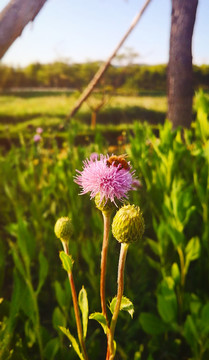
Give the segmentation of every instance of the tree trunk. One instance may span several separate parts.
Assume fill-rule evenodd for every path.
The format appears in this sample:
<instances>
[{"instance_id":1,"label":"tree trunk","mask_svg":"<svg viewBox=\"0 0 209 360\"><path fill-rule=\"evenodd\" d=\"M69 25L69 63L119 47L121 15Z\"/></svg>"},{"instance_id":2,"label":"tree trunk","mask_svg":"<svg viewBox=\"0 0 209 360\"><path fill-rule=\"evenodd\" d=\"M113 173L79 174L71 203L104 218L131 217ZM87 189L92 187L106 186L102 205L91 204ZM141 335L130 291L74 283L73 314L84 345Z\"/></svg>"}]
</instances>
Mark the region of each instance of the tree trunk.
<instances>
[{"instance_id":1,"label":"tree trunk","mask_svg":"<svg viewBox=\"0 0 209 360\"><path fill-rule=\"evenodd\" d=\"M168 117L171 121L175 129L179 124L186 127L190 126L192 119L192 109L193 87L192 53L192 38L198 2L198 0L172 0L172 14L171 21L170 44L168 72Z\"/></svg>"},{"instance_id":2,"label":"tree trunk","mask_svg":"<svg viewBox=\"0 0 209 360\"><path fill-rule=\"evenodd\" d=\"M47 0L11 0L7 6L3 10L0 14L0 60L11 45L22 32L24 28L28 23L34 19Z\"/></svg>"}]
</instances>

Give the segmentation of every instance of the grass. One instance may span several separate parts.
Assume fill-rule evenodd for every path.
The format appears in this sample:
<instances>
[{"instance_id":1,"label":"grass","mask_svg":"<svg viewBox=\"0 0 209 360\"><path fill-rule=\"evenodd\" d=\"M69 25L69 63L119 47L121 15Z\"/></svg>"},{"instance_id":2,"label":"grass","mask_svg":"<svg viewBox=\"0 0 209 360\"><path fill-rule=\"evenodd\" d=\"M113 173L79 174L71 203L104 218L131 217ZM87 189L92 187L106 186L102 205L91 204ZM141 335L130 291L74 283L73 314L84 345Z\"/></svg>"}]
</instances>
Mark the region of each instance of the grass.
<instances>
[{"instance_id":1,"label":"grass","mask_svg":"<svg viewBox=\"0 0 209 360\"><path fill-rule=\"evenodd\" d=\"M66 95L62 94L58 96L50 95L37 97L25 98L18 96L12 96L4 95L0 96L0 117L3 118L4 116L17 117L25 117L33 115L37 115L42 114L42 115L65 116L68 114L74 105L77 98L77 96L73 94L71 95ZM147 96L142 97L130 96L113 96L110 100L109 104L105 107L116 107L139 106L148 109L156 111L166 111L166 96L155 97ZM89 106L85 102L79 112L90 112Z\"/></svg>"},{"instance_id":2,"label":"grass","mask_svg":"<svg viewBox=\"0 0 209 360\"><path fill-rule=\"evenodd\" d=\"M43 127L45 132L53 130L53 131L60 130L60 126L64 124L68 114L73 107L79 95L74 93L47 94L41 93L33 97L33 93L28 92L27 94L14 94L8 95L4 94L0 96L0 138L16 138L19 133L23 133L30 138L34 132L36 127ZM107 131L112 132L117 132L133 128L133 120L148 120L155 117L158 122L159 116L163 119L166 112L166 96L112 96L107 104L99 113L97 119L97 130L103 132ZM75 120L77 124L77 134L91 134L90 126L91 111L87 103L84 103L75 116ZM98 96L90 98L91 105L98 104Z\"/></svg>"},{"instance_id":3,"label":"grass","mask_svg":"<svg viewBox=\"0 0 209 360\"><path fill-rule=\"evenodd\" d=\"M52 115L54 116L59 115L66 116L70 109L73 105L75 101L75 96L62 95L58 96L44 96L38 97L24 98L17 96L4 96L4 95L0 97L0 117L8 116L13 117L25 117L33 115L38 115L43 114L48 116Z\"/></svg>"},{"instance_id":4,"label":"grass","mask_svg":"<svg viewBox=\"0 0 209 360\"><path fill-rule=\"evenodd\" d=\"M151 96L137 96L139 97L134 96L126 97L122 96L113 97L110 104L113 108L119 106L123 108L123 107L132 106L138 106L146 109L155 111L166 112L167 110L167 105L166 96L159 96L155 97Z\"/></svg>"}]
</instances>

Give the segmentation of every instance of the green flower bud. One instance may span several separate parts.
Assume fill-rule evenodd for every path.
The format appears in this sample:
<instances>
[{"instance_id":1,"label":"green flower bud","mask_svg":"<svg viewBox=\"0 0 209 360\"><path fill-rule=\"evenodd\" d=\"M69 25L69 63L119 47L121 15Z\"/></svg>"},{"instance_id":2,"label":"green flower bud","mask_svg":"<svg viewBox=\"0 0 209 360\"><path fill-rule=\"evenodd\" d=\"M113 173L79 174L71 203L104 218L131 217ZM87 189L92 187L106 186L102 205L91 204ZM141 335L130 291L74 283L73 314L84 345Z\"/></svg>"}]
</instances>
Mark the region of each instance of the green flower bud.
<instances>
[{"instance_id":1,"label":"green flower bud","mask_svg":"<svg viewBox=\"0 0 209 360\"><path fill-rule=\"evenodd\" d=\"M57 220L57 221L54 228L55 234L61 241L68 242L72 234L72 227L71 220L67 217L62 217Z\"/></svg>"},{"instance_id":2,"label":"green flower bud","mask_svg":"<svg viewBox=\"0 0 209 360\"><path fill-rule=\"evenodd\" d=\"M95 203L97 208L104 213L111 213L115 207L115 205L109 198L106 202L106 200L104 197L101 202L100 197L100 193L98 193L95 197Z\"/></svg>"},{"instance_id":3,"label":"green flower bud","mask_svg":"<svg viewBox=\"0 0 209 360\"><path fill-rule=\"evenodd\" d=\"M125 205L117 211L112 223L112 231L113 235L117 240L118 242L123 243L130 243L135 241L141 238L144 232L145 227L144 223L144 219L141 212L139 207L134 205Z\"/></svg>"}]
</instances>

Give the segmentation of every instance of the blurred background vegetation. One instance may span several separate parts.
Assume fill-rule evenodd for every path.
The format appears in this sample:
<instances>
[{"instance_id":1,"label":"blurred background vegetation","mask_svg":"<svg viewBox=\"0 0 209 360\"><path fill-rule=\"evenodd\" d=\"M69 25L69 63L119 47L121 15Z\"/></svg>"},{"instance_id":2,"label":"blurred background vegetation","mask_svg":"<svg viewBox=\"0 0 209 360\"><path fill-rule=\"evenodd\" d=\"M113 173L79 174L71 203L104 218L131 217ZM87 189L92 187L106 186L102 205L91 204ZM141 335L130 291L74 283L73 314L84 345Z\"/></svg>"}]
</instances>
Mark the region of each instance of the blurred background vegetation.
<instances>
[{"instance_id":1,"label":"blurred background vegetation","mask_svg":"<svg viewBox=\"0 0 209 360\"><path fill-rule=\"evenodd\" d=\"M49 88L65 88L80 91L87 86L94 75L101 65L101 62L91 62L75 64L69 64L61 62L57 62L49 64L34 63L22 68L15 68L1 64L0 67L0 89L6 91L12 88L24 89L25 88ZM167 65L157 65L153 66L145 65L130 64L125 66L110 66L106 73L105 78L102 84L103 88L107 87L109 91L114 93L131 94L135 95L145 91L158 92L166 93L166 77ZM194 85L195 89L202 88L209 91L209 65L203 65L201 66L193 65L194 79Z\"/></svg>"}]
</instances>

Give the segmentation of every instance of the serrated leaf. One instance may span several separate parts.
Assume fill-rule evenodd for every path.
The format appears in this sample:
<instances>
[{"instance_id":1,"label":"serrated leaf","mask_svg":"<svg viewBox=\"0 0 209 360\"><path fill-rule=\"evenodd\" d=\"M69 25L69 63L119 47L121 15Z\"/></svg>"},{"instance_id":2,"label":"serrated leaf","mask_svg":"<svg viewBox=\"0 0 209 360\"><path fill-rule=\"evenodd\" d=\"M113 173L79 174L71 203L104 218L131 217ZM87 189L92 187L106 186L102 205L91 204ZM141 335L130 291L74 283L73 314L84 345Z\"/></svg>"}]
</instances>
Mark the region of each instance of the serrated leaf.
<instances>
[{"instance_id":1,"label":"serrated leaf","mask_svg":"<svg viewBox=\"0 0 209 360\"><path fill-rule=\"evenodd\" d=\"M81 360L85 360L81 352L78 344L76 340L72 335L69 330L64 327L59 327L62 332L66 335L71 342L72 345L75 351Z\"/></svg>"},{"instance_id":2,"label":"serrated leaf","mask_svg":"<svg viewBox=\"0 0 209 360\"><path fill-rule=\"evenodd\" d=\"M71 272L72 271L73 263L74 263L73 259L71 255L67 254L63 251L62 250L59 254L60 258L62 262L63 267L67 272Z\"/></svg>"},{"instance_id":3,"label":"serrated leaf","mask_svg":"<svg viewBox=\"0 0 209 360\"><path fill-rule=\"evenodd\" d=\"M120 310L127 311L133 319L134 308L133 304L127 297L123 296L122 297L122 298L120 306ZM110 309L113 315L115 307L117 299L116 295L112 300L110 304Z\"/></svg>"},{"instance_id":4,"label":"serrated leaf","mask_svg":"<svg viewBox=\"0 0 209 360\"><path fill-rule=\"evenodd\" d=\"M36 292L39 293L46 279L48 272L48 262L46 258L41 251L39 254L39 283Z\"/></svg>"},{"instance_id":5,"label":"serrated leaf","mask_svg":"<svg viewBox=\"0 0 209 360\"><path fill-rule=\"evenodd\" d=\"M101 325L103 329L105 334L106 334L107 330L107 325L106 320L103 314L98 312L97 312L90 314L89 319L91 319L95 320Z\"/></svg>"},{"instance_id":6,"label":"serrated leaf","mask_svg":"<svg viewBox=\"0 0 209 360\"><path fill-rule=\"evenodd\" d=\"M87 293L84 287L85 286L83 286L79 293L78 299L79 305L82 315L83 330L83 334L84 338L86 338L88 323L88 316L89 312L88 303Z\"/></svg>"}]
</instances>

